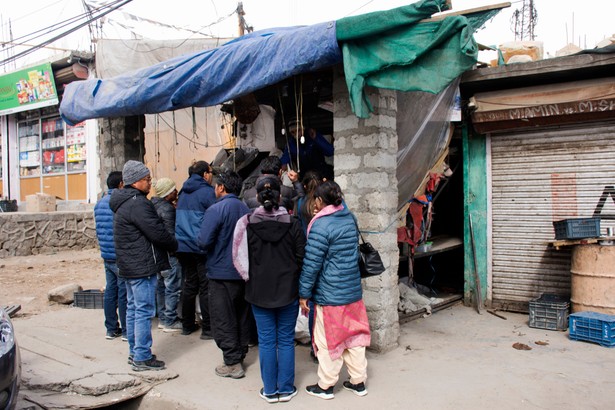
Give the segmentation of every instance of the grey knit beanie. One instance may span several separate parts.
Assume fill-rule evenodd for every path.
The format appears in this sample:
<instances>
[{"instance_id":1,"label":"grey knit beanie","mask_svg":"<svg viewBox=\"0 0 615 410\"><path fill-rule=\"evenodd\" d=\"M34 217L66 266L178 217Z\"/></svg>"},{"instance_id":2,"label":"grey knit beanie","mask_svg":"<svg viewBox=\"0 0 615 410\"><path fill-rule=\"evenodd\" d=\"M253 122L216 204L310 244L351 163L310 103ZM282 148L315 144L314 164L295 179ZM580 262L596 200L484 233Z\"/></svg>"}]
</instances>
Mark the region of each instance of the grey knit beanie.
<instances>
[{"instance_id":1,"label":"grey knit beanie","mask_svg":"<svg viewBox=\"0 0 615 410\"><path fill-rule=\"evenodd\" d=\"M150 175L150 170L141 162L132 160L128 160L125 164L123 168L122 174L124 185L131 185L136 182Z\"/></svg>"}]
</instances>

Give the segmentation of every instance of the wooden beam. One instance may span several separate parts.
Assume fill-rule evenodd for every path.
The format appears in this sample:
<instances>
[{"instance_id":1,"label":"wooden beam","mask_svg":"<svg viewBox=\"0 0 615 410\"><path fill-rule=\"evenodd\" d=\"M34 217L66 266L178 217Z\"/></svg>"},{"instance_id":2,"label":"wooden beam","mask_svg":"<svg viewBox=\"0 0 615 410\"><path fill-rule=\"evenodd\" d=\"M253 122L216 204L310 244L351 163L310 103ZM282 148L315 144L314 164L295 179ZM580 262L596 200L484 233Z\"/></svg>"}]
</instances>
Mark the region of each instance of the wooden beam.
<instances>
[{"instance_id":1,"label":"wooden beam","mask_svg":"<svg viewBox=\"0 0 615 410\"><path fill-rule=\"evenodd\" d=\"M463 10L456 11L450 10L443 12L434 14L431 18L420 20L421 23L425 22L429 22L440 21L449 16L464 15L472 14L485 11L507 8L511 6L511 2L505 2L491 5L487 5L479 7Z\"/></svg>"}]
</instances>

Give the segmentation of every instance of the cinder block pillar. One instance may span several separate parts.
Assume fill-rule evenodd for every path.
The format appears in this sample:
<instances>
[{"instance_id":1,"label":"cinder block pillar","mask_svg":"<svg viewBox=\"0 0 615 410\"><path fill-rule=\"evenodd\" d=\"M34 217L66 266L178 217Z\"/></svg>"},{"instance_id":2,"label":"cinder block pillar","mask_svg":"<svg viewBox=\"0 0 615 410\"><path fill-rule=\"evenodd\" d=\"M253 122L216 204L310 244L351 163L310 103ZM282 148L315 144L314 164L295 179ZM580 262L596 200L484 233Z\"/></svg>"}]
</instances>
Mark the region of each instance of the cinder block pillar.
<instances>
[{"instance_id":1,"label":"cinder block pillar","mask_svg":"<svg viewBox=\"0 0 615 410\"><path fill-rule=\"evenodd\" d=\"M371 242L378 250L387 269L382 275L363 280L363 297L367 308L372 334L371 349L383 352L397 347L399 335L399 319L397 307L399 302L398 275L399 250L397 246L396 217L398 194L396 173L398 144L396 127L397 100L395 91L368 88L369 97L375 111L368 119L359 119L351 111L348 93L342 69L341 66L334 71L333 95L334 101L334 155L335 179L344 192L347 205L358 218L360 228L366 241Z\"/></svg>"},{"instance_id":2,"label":"cinder block pillar","mask_svg":"<svg viewBox=\"0 0 615 410\"><path fill-rule=\"evenodd\" d=\"M113 171L122 171L125 162L132 159L133 160L143 161L144 151L144 144L142 136L144 125L144 116L132 116L130 117L125 117L103 118L99 119L98 149L100 154L100 173L99 177L101 192L107 191L106 181L108 174Z\"/></svg>"}]
</instances>

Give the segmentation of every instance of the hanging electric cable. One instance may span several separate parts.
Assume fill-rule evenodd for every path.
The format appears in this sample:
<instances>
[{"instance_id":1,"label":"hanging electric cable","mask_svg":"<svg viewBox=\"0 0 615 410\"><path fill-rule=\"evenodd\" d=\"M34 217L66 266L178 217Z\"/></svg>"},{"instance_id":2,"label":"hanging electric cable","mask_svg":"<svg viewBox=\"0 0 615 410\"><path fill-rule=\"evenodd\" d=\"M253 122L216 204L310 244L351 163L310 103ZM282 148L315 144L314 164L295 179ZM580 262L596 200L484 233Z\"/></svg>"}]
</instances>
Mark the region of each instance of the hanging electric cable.
<instances>
[{"instance_id":1,"label":"hanging electric cable","mask_svg":"<svg viewBox=\"0 0 615 410\"><path fill-rule=\"evenodd\" d=\"M117 0L114 6L105 9L100 12L95 13L93 18L87 20L70 29L39 44L34 46L29 49L2 60L0 60L0 66L16 60L44 47L76 31L95 20L100 18L125 5L131 2L133 0Z\"/></svg>"}]
</instances>

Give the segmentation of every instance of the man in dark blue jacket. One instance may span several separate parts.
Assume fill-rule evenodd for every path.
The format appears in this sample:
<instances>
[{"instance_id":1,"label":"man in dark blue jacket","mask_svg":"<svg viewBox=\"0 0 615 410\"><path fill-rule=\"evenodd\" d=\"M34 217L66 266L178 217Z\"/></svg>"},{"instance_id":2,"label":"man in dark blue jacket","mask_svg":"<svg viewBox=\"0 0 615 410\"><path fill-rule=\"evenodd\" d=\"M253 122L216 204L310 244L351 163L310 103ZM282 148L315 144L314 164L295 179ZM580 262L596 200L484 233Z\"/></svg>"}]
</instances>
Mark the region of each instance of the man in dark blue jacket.
<instances>
[{"instance_id":1,"label":"man in dark blue jacket","mask_svg":"<svg viewBox=\"0 0 615 410\"><path fill-rule=\"evenodd\" d=\"M208 297L208 283L206 264L206 252L198 246L197 240L205 212L215 202L216 198L212 185L213 171L209 164L205 161L198 161L189 168L189 178L185 181L179 194L177 203L175 233L179 246L176 256L181 266L183 277L183 284L181 302L183 335L188 335L197 330L195 310L195 304L197 293L202 319L201 339L212 339Z\"/></svg>"},{"instance_id":2,"label":"man in dark blue jacket","mask_svg":"<svg viewBox=\"0 0 615 410\"><path fill-rule=\"evenodd\" d=\"M113 171L108 176L106 181L108 189L107 193L96 203L94 210L94 214L96 226L96 233L102 258L103 258L106 277L106 282L103 305L104 309L106 333L106 339L110 340L122 336L122 340L127 341L126 334L126 306L127 302L125 282L124 279L118 276L118 269L116 263L116 256L113 233L113 213L109 205L109 200L114 189L120 189L123 185L121 171Z\"/></svg>"},{"instance_id":3,"label":"man in dark blue jacket","mask_svg":"<svg viewBox=\"0 0 615 410\"><path fill-rule=\"evenodd\" d=\"M209 279L209 303L213 336L217 345L223 352L224 364L217 366L215 370L217 375L223 377L240 378L245 375L242 363L248 350L249 336L249 324L248 319L249 307L245 299L245 283L233 264L232 247L235 225L240 218L250 212L248 207L238 198L242 184L241 176L234 172L224 172L216 176L215 190L217 201L205 213L198 240L201 248L207 250L207 275Z\"/></svg>"}]
</instances>

